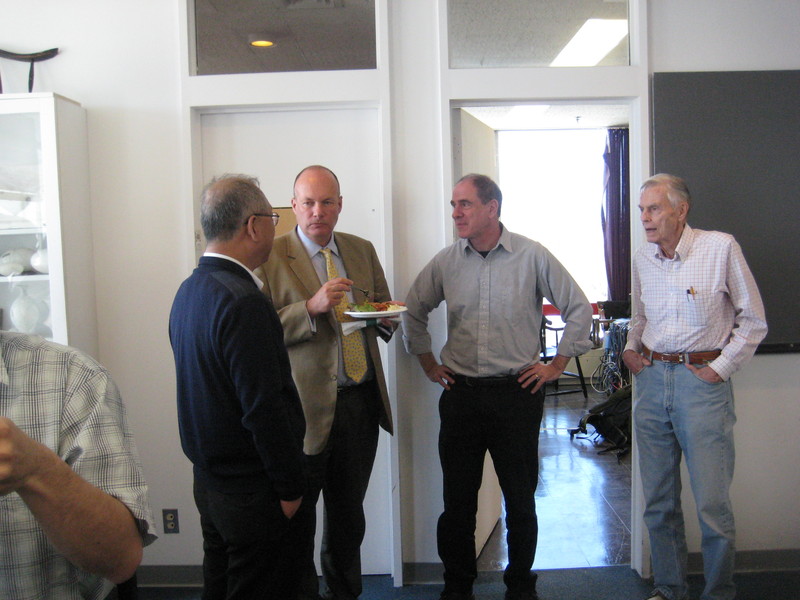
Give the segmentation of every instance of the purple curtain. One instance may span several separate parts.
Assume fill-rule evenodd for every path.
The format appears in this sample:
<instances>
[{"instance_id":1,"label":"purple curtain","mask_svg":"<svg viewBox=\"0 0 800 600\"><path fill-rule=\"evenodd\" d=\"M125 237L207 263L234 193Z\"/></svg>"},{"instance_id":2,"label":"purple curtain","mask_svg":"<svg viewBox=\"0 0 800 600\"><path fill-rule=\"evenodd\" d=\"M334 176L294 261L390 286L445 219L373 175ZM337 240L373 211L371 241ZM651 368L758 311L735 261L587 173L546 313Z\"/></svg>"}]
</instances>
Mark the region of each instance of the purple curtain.
<instances>
[{"instance_id":1,"label":"purple curtain","mask_svg":"<svg viewBox=\"0 0 800 600\"><path fill-rule=\"evenodd\" d=\"M610 301L628 302L630 293L630 211L629 168L629 132L627 128L608 129L604 157L605 167L604 200L601 212L601 219L604 236L604 249Z\"/></svg>"}]
</instances>

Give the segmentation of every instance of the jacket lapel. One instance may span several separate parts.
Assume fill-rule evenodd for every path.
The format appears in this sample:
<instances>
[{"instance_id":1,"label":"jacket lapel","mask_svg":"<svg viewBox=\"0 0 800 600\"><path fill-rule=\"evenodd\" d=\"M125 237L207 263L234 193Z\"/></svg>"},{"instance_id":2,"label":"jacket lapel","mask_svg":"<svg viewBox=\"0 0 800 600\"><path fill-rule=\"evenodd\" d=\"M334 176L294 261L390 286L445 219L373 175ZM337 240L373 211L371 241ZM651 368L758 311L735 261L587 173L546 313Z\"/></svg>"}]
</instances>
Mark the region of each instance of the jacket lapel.
<instances>
[{"instance_id":1,"label":"jacket lapel","mask_svg":"<svg viewBox=\"0 0 800 600\"><path fill-rule=\"evenodd\" d=\"M320 284L318 276L302 243L297 236L296 231L292 231L287 236L286 253L287 263L292 271L303 286L309 297L314 295L319 290Z\"/></svg>"},{"instance_id":2,"label":"jacket lapel","mask_svg":"<svg viewBox=\"0 0 800 600\"><path fill-rule=\"evenodd\" d=\"M306 250L299 238L295 229L287 235L287 243L286 250L287 264L299 281L304 287L308 297L313 296L320 288L320 281ZM326 314L329 325L335 329L337 326L333 311Z\"/></svg>"}]
</instances>

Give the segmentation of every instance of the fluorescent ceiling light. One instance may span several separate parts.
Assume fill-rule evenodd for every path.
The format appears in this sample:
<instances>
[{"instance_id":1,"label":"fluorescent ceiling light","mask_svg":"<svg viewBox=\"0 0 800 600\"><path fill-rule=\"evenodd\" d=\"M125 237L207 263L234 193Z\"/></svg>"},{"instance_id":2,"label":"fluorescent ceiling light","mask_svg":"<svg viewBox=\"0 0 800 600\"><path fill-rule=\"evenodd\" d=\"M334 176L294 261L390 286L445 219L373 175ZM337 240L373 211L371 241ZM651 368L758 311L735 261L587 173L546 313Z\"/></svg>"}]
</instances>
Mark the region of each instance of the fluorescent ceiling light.
<instances>
[{"instance_id":1,"label":"fluorescent ceiling light","mask_svg":"<svg viewBox=\"0 0 800 600\"><path fill-rule=\"evenodd\" d=\"M589 19L584 24L551 64L551 66L561 67L572 66L596 66L628 33L628 22L624 19Z\"/></svg>"}]
</instances>

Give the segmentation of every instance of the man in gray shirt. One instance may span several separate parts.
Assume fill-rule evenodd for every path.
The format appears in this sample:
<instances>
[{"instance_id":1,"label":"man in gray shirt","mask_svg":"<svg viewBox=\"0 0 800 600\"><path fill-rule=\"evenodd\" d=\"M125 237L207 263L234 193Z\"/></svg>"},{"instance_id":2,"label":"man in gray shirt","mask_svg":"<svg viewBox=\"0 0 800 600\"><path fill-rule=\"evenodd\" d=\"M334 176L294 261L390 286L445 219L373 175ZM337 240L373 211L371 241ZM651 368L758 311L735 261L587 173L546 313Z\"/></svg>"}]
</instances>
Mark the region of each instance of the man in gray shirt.
<instances>
[{"instance_id":1,"label":"man in gray shirt","mask_svg":"<svg viewBox=\"0 0 800 600\"><path fill-rule=\"evenodd\" d=\"M538 433L543 411L544 383L559 378L570 358L588 351L592 309L582 291L561 264L539 243L510 232L499 221L503 195L495 182L485 175L470 174L462 178L452 191L452 215L460 239L437 254L416 279L408 295L404 324L404 339L407 351L416 355L428 379L441 385L439 453L443 474L444 511L439 519L437 531L439 555L443 562L445 585L441 600L470 600L477 573L474 538L478 495L485 453L490 451L505 500L509 563L504 574L507 600L536 600L536 574L531 572L537 543L538 529L534 497L538 479ZM539 362L543 297L558 307L566 324L556 357L546 364ZM431 350L431 337L427 330L428 314L443 301L447 301L448 337L438 363Z\"/></svg>"}]
</instances>

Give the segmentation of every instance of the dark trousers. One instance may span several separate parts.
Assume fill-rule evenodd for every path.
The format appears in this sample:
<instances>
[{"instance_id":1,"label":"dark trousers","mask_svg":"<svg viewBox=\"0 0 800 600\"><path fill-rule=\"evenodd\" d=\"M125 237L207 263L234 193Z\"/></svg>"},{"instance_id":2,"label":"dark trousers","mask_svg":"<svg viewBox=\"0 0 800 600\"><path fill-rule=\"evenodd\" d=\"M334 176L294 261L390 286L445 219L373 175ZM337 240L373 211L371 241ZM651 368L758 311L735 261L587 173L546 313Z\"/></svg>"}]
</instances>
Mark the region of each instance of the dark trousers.
<instances>
[{"instance_id":1,"label":"dark trousers","mask_svg":"<svg viewBox=\"0 0 800 600\"><path fill-rule=\"evenodd\" d=\"M323 534L320 554L325 598L354 599L362 592L360 550L366 528L363 505L377 449L381 403L379 391L374 380L359 385L341 389L338 393L336 409L329 440L323 453L307 457L309 483L308 502L315 504L321 492L324 500ZM305 552L302 598L317 597L318 586L312 546Z\"/></svg>"},{"instance_id":2,"label":"dark trousers","mask_svg":"<svg viewBox=\"0 0 800 600\"><path fill-rule=\"evenodd\" d=\"M313 506L304 502L291 520L286 518L281 509L279 500L273 493L265 492L237 494L221 493L194 479L194 497L200 515L204 550L203 573L204 579L203 600L227 600L296 599L300 581L299 561L302 551L313 538Z\"/></svg>"},{"instance_id":3,"label":"dark trousers","mask_svg":"<svg viewBox=\"0 0 800 600\"><path fill-rule=\"evenodd\" d=\"M449 391L445 390L440 399L440 419L439 453L443 475L444 511L438 521L437 537L439 554L444 566L445 591L469 592L477 575L475 544L476 513L485 455L488 450L492 458L505 501L508 554L509 562L504 574L504 581L509 590L518 591L535 590L536 576L531 571L536 549L538 530L534 496L538 480L538 439L543 410L544 393L543 388L533 395L513 381L501 386L485 387L469 385L461 377Z\"/></svg>"}]
</instances>

